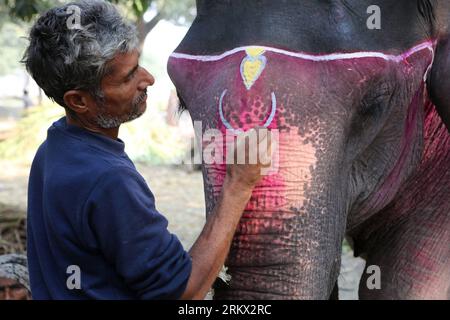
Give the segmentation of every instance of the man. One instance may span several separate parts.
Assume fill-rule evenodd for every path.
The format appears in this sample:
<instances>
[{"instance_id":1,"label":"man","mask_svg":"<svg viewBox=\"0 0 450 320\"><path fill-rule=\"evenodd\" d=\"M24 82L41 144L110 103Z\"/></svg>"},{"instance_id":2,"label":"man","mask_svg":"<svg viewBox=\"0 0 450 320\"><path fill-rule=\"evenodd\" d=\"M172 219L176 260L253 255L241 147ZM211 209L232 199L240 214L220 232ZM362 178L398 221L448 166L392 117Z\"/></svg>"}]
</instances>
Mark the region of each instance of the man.
<instances>
[{"instance_id":1,"label":"man","mask_svg":"<svg viewBox=\"0 0 450 320\"><path fill-rule=\"evenodd\" d=\"M154 196L124 151L124 143L118 138L119 126L142 115L146 109L147 87L154 83L154 77L139 65L138 43L135 28L124 21L113 5L98 0L75 2L76 10L68 5L47 11L34 25L30 34L30 43L24 58L28 71L48 96L66 109L66 116L49 127L47 138L37 152L30 174L28 208L28 259L32 296L38 299L203 299L223 265L237 224L255 185L261 178L261 165L230 165L220 198L199 237L189 252L185 252L177 237L167 232L167 220L156 211ZM76 12L80 13L78 26L72 16ZM271 146L268 142L263 156L267 156Z\"/></svg>"},{"instance_id":2,"label":"man","mask_svg":"<svg viewBox=\"0 0 450 320\"><path fill-rule=\"evenodd\" d=\"M26 257L19 254L0 255L0 300L29 300L30 298L28 287L29 280L28 277L28 271L26 265Z\"/></svg>"}]
</instances>

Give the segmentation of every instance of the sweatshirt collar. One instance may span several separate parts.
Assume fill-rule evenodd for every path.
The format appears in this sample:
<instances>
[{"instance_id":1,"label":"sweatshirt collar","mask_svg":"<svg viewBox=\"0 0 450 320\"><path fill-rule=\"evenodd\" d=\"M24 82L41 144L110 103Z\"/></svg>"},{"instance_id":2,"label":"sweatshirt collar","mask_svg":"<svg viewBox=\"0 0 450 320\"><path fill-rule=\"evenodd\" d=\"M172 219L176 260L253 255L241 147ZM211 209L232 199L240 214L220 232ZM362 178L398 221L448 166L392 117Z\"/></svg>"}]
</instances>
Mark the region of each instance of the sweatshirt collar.
<instances>
[{"instance_id":1,"label":"sweatshirt collar","mask_svg":"<svg viewBox=\"0 0 450 320\"><path fill-rule=\"evenodd\" d=\"M68 124L65 116L54 123L53 124L49 131L54 128L61 131L66 134L79 139L85 142L90 145L104 150L118 155L122 155L125 154L125 146L124 142L120 139L116 140L106 136L96 133L92 132L80 127Z\"/></svg>"}]
</instances>

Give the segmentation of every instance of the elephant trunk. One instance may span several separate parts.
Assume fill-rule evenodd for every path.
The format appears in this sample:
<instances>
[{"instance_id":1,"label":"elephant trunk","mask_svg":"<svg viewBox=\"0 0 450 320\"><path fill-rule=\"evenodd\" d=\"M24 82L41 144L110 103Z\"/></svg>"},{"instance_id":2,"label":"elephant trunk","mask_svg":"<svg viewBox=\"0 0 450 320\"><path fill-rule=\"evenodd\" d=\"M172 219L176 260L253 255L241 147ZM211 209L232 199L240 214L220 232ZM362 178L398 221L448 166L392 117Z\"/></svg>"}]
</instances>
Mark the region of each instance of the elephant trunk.
<instances>
[{"instance_id":1,"label":"elephant trunk","mask_svg":"<svg viewBox=\"0 0 450 320\"><path fill-rule=\"evenodd\" d=\"M218 281L215 286L215 299L329 299L339 275L341 247L345 229L346 217L346 205L342 187L336 177L329 172L339 172L339 168L331 168L330 162L316 160L320 155L310 143L303 141L296 144L291 141L297 141L282 134L279 145L279 169L277 174L265 178L256 188L238 226L226 264L231 279L228 284ZM216 169L209 167L206 171L206 178L221 176ZM216 188L209 188L205 191L216 193Z\"/></svg>"}]
</instances>

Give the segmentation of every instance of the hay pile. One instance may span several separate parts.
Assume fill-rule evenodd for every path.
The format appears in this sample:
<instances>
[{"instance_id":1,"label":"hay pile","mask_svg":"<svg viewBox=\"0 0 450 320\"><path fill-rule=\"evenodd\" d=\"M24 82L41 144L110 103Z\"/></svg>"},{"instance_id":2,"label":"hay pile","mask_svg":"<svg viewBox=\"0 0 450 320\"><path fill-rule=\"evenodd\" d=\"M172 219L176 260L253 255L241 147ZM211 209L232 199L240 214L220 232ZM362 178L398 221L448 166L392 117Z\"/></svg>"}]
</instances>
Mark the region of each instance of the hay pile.
<instances>
[{"instance_id":1,"label":"hay pile","mask_svg":"<svg viewBox=\"0 0 450 320\"><path fill-rule=\"evenodd\" d=\"M26 213L16 208L4 205L0 203L0 255L8 254L13 253L26 253Z\"/></svg>"}]
</instances>

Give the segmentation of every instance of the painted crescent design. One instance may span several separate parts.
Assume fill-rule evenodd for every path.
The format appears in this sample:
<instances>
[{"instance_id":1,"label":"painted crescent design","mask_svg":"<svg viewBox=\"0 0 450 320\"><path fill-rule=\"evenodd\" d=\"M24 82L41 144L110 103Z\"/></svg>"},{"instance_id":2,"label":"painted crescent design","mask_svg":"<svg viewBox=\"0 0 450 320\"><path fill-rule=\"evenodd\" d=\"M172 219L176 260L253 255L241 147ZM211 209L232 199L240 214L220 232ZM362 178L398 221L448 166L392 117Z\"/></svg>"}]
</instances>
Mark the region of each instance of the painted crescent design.
<instances>
[{"instance_id":1,"label":"painted crescent design","mask_svg":"<svg viewBox=\"0 0 450 320\"><path fill-rule=\"evenodd\" d=\"M223 111L223 101L226 95L228 90L226 88L221 95L219 102L219 112L222 123L224 124L226 128L236 135L244 132L244 130L239 128L238 129L234 128L233 127L225 118ZM273 121L277 110L277 100L274 92L271 93L272 106L270 114L268 118L264 124L263 125L264 128L268 128Z\"/></svg>"},{"instance_id":2,"label":"painted crescent design","mask_svg":"<svg viewBox=\"0 0 450 320\"><path fill-rule=\"evenodd\" d=\"M247 56L242 60L240 68L240 72L244 83L247 89L250 90L254 83L258 80L265 68L267 63L266 57L264 56L265 50L255 47L253 47L246 50Z\"/></svg>"}]
</instances>

